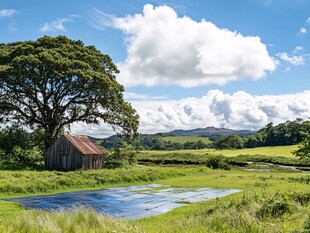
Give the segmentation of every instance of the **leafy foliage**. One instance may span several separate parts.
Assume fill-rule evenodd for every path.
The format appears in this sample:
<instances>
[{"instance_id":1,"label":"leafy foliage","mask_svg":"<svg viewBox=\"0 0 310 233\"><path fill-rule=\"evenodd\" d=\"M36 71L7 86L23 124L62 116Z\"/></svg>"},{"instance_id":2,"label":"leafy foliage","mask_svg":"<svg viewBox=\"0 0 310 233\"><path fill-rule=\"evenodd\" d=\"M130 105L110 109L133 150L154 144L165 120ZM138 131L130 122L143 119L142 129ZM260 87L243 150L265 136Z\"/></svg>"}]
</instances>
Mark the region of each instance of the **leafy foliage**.
<instances>
[{"instance_id":1,"label":"leafy foliage","mask_svg":"<svg viewBox=\"0 0 310 233\"><path fill-rule=\"evenodd\" d=\"M291 209L291 207L290 205L285 198L281 197L273 197L265 200L264 199L262 205L256 214L260 218L279 217L284 215L286 213L290 213Z\"/></svg>"},{"instance_id":2,"label":"leafy foliage","mask_svg":"<svg viewBox=\"0 0 310 233\"><path fill-rule=\"evenodd\" d=\"M1 130L0 131L0 159L6 159L12 162L23 163L35 163L41 161L43 152L42 149L42 139L38 136L41 135L41 131L28 132L17 125L14 125Z\"/></svg>"},{"instance_id":3,"label":"leafy foliage","mask_svg":"<svg viewBox=\"0 0 310 233\"><path fill-rule=\"evenodd\" d=\"M243 139L239 136L235 134L231 134L229 135L219 139L215 144L215 147L218 149L240 149L244 147L244 143Z\"/></svg>"},{"instance_id":4,"label":"leafy foliage","mask_svg":"<svg viewBox=\"0 0 310 233\"><path fill-rule=\"evenodd\" d=\"M128 146L123 146L125 147L119 147L114 149L111 153L107 155L105 167L108 168L113 168L113 169L117 168L128 167L128 166L136 164L137 160L136 159L136 153L137 153L132 147Z\"/></svg>"},{"instance_id":5,"label":"leafy foliage","mask_svg":"<svg viewBox=\"0 0 310 233\"><path fill-rule=\"evenodd\" d=\"M310 136L309 136L305 138L301 143L298 150L294 151L293 154L298 157L303 158L310 158Z\"/></svg>"},{"instance_id":6,"label":"leafy foliage","mask_svg":"<svg viewBox=\"0 0 310 233\"><path fill-rule=\"evenodd\" d=\"M44 129L44 138L45 148L49 147L65 129L75 122L84 122L88 124L98 124L102 121L111 125L118 134L128 137L136 136L138 128L138 115L131 105L123 100L123 87L117 83L115 76L119 71L108 55L104 55L93 46L85 46L82 41L71 40L64 36L60 36L53 38L45 36L35 41L30 41L0 44L0 121L21 122L30 127L36 128L40 127Z\"/></svg>"},{"instance_id":7,"label":"leafy foliage","mask_svg":"<svg viewBox=\"0 0 310 233\"><path fill-rule=\"evenodd\" d=\"M227 161L227 159L223 156L212 156L208 157L208 158L206 162L207 167L214 169L219 169L230 170L230 166Z\"/></svg>"},{"instance_id":8,"label":"leafy foliage","mask_svg":"<svg viewBox=\"0 0 310 233\"><path fill-rule=\"evenodd\" d=\"M288 121L284 123L281 123L275 126L271 123L266 125L265 127L258 131L258 134L260 134L260 136L258 140L258 143L260 143L264 146L269 146L288 145L292 145L300 143L307 134L310 134L310 121L303 121L302 119L298 118L294 121Z\"/></svg>"}]
</instances>

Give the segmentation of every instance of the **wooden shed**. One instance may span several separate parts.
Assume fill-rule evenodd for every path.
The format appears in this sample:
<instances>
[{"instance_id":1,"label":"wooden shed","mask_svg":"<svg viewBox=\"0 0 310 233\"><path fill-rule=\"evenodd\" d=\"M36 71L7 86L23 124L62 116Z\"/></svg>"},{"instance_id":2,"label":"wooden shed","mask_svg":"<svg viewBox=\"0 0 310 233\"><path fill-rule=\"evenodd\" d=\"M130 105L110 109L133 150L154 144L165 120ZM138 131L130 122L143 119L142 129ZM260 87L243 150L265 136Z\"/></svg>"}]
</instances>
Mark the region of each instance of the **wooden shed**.
<instances>
[{"instance_id":1,"label":"wooden shed","mask_svg":"<svg viewBox=\"0 0 310 233\"><path fill-rule=\"evenodd\" d=\"M103 151L86 136L81 136L65 135L60 138L56 140L54 144L46 150L44 156L45 164L45 168L51 170L65 170L90 169L99 169L103 167L104 160L104 156Z\"/></svg>"}]
</instances>

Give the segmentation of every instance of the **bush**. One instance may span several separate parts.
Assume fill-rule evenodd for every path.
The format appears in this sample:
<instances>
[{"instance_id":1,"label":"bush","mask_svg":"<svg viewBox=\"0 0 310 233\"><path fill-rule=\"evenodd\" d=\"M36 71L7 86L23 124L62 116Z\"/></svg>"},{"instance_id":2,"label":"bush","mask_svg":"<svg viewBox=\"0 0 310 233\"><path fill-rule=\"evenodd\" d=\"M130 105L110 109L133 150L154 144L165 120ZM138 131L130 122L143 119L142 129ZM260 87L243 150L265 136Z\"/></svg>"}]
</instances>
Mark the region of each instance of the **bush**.
<instances>
[{"instance_id":1,"label":"bush","mask_svg":"<svg viewBox=\"0 0 310 233\"><path fill-rule=\"evenodd\" d=\"M11 160L15 162L24 163L38 163L36 162L42 161L42 152L39 148L35 147L33 147L29 149L24 149L18 146L14 146L11 154L10 159Z\"/></svg>"},{"instance_id":2,"label":"bush","mask_svg":"<svg viewBox=\"0 0 310 233\"><path fill-rule=\"evenodd\" d=\"M214 169L219 169L230 170L230 166L227 162L227 161L224 156L211 156L207 159L206 163L207 167Z\"/></svg>"},{"instance_id":3,"label":"bush","mask_svg":"<svg viewBox=\"0 0 310 233\"><path fill-rule=\"evenodd\" d=\"M114 169L117 168L127 167L136 163L137 162L136 157L136 151L134 150L130 147L126 147L122 148L118 148L114 149L112 153L108 154L106 158L106 162L105 167L108 168Z\"/></svg>"},{"instance_id":4,"label":"bush","mask_svg":"<svg viewBox=\"0 0 310 233\"><path fill-rule=\"evenodd\" d=\"M280 217L286 213L290 213L291 209L289 204L285 198L281 197L274 196L274 197L264 200L263 204L257 212L257 217L261 218L276 217Z\"/></svg>"},{"instance_id":5,"label":"bush","mask_svg":"<svg viewBox=\"0 0 310 233\"><path fill-rule=\"evenodd\" d=\"M308 193L301 193L295 192L291 194L290 197L296 202L304 206L306 206L310 201L310 195L309 191Z\"/></svg>"},{"instance_id":6,"label":"bush","mask_svg":"<svg viewBox=\"0 0 310 233\"><path fill-rule=\"evenodd\" d=\"M0 129L0 160L10 160L11 162L24 163L35 163L39 161L42 161L43 157L42 158L43 152L42 129L37 129L32 132L29 132L23 129L20 125L15 124L11 126L4 129Z\"/></svg>"}]
</instances>

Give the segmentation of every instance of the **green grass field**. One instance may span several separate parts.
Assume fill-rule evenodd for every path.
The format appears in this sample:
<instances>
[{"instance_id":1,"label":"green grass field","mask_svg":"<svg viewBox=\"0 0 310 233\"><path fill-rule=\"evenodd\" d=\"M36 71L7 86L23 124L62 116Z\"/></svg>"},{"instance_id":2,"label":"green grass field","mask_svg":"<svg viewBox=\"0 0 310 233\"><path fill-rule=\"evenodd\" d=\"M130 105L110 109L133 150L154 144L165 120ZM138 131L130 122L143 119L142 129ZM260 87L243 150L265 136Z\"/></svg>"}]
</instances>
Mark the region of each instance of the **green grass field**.
<instances>
[{"instance_id":1,"label":"green grass field","mask_svg":"<svg viewBox=\"0 0 310 233\"><path fill-rule=\"evenodd\" d=\"M234 166L231 170L213 170L205 166L189 165L177 165L162 166L154 165L144 166L138 165L133 167L112 170L104 169L92 171L75 171L69 172L47 171L16 171L10 170L0 171L0 197L7 197L54 193L67 191L91 189L138 184L155 183L167 185L173 187L191 187L228 188L239 189L243 191L222 198L189 204L171 211L165 214L132 221L113 219L89 209L81 209L76 212L51 212L24 210L20 204L0 200L0 232L85 232L86 228L88 232L160 232L202 232L245 232L257 233L274 232L295 232L301 233L310 232L310 174L306 173L278 170L270 172L246 171ZM298 147L274 147L253 149L216 151L209 150L191 151L186 151L185 156L201 159L201 156L207 156L213 154L223 154L232 158L241 154L266 154L278 159L282 156L286 159L296 159L290 155L290 151ZM151 152L141 152L138 156L159 156L168 154L179 158L183 151L153 151Z\"/></svg>"},{"instance_id":2,"label":"green grass field","mask_svg":"<svg viewBox=\"0 0 310 233\"><path fill-rule=\"evenodd\" d=\"M159 155L164 153L167 154L187 154L196 155L198 156L211 154L214 155L222 155L230 157L234 156L243 155L257 155L278 156L289 157L294 158L295 156L291 153L299 147L296 145L292 145L290 146L277 146L269 147L247 148L243 149L227 150L205 149L195 150L188 150L166 151L141 151L142 156L143 155Z\"/></svg>"},{"instance_id":3,"label":"green grass field","mask_svg":"<svg viewBox=\"0 0 310 233\"><path fill-rule=\"evenodd\" d=\"M162 174L171 172L175 175L169 176L159 175L152 180L146 181L141 178L140 183L156 183L168 185L175 187L197 187L230 188L243 190L243 192L233 194L223 198L190 204L173 210L165 214L134 221L116 220L90 210L81 210L73 213L67 212L55 213L51 212L23 210L19 204L0 201L0 232L84 232L86 228L88 232L158 232L159 228L161 232L294 232L300 232L307 227L307 220L310 208L309 204L310 196L310 176L302 173L289 173L279 172L269 173L251 172L235 169L228 171L211 169L199 166L147 167L139 166L134 169L129 169L126 173L131 173L131 177L138 177L147 170ZM1 183L10 175L11 186L20 187L20 177L24 175L23 185L34 183L33 178L38 176L43 182L48 182L48 176L42 176L42 172L34 171L6 171L2 176ZM66 173L54 173L61 179L65 178L74 183L74 178ZM102 171L86 171L84 176L89 178L98 174L103 175ZM125 185L112 182L108 184L96 184L92 188L108 187L112 185ZM125 181L126 174L116 168L115 173L119 173ZM269 207L280 211L280 216L273 216L273 209L269 210ZM11 192L2 190L0 196L7 196ZM139 181L134 182L129 180L127 185L134 184ZM72 186L65 191L76 190ZM58 190L49 190L45 193L50 193ZM262 211L263 217L258 216ZM284 207L285 213L281 212ZM302 205L301 200L305 201Z\"/></svg>"},{"instance_id":4,"label":"green grass field","mask_svg":"<svg viewBox=\"0 0 310 233\"><path fill-rule=\"evenodd\" d=\"M183 144L187 142L196 142L200 140L204 143L208 144L212 142L206 137L190 136L166 136L161 138L163 139L161 140L168 141L169 141L177 143L181 143Z\"/></svg>"},{"instance_id":5,"label":"green grass field","mask_svg":"<svg viewBox=\"0 0 310 233\"><path fill-rule=\"evenodd\" d=\"M194 150L187 150L165 151L142 151L137 154L137 158L139 162L144 164L148 163L167 164L206 164L208 160L212 157L217 156L224 156L228 162L228 163L241 166L245 164L250 161L270 163L286 165L293 165L301 167L310 167L310 160L301 160L297 157L293 156L291 152L297 149L297 146L279 146L277 147L265 147L249 149L223 150L208 149Z\"/></svg>"}]
</instances>

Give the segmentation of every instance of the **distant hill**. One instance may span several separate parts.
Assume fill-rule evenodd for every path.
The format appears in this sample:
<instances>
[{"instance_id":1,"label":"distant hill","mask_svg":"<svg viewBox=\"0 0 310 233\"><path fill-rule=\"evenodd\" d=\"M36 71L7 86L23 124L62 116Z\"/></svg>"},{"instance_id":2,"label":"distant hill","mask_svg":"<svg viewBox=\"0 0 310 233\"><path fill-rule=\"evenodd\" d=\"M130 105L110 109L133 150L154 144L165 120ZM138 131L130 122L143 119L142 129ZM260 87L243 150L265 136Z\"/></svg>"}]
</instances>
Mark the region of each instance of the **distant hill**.
<instances>
[{"instance_id":1,"label":"distant hill","mask_svg":"<svg viewBox=\"0 0 310 233\"><path fill-rule=\"evenodd\" d=\"M169 132L165 133L147 134L141 134L139 140L135 141L133 145L138 148L145 148L158 150L162 150L167 149L167 150L188 149L199 149L208 147L211 143L211 141L215 141L219 138L231 134L236 134L242 137L243 136L256 133L248 130L235 130L222 128L209 127L205 128L201 128L189 130L176 130ZM89 137L93 142L104 147L105 148L110 149L118 147L122 142L122 141L116 134L107 138L102 139L91 137Z\"/></svg>"},{"instance_id":2,"label":"distant hill","mask_svg":"<svg viewBox=\"0 0 310 233\"><path fill-rule=\"evenodd\" d=\"M242 136L242 135L246 135L255 134L256 132L257 131L243 130L235 130L223 128L209 127L205 127L207 128L199 128L188 130L181 130L183 129L174 130L170 132L151 134L143 134L146 136L153 136L151 135L158 136L165 136L163 137L170 136L212 136L216 135L221 136L226 136L230 134L236 134ZM118 135L114 135L106 138L97 138L89 136L88 136L92 142L101 141L105 139L109 139L114 140L119 137L116 136Z\"/></svg>"},{"instance_id":3,"label":"distant hill","mask_svg":"<svg viewBox=\"0 0 310 233\"><path fill-rule=\"evenodd\" d=\"M207 128L200 128L189 130L181 130L183 129L178 130L174 130L170 132L164 133L162 134L166 135L185 136L211 136L218 135L225 136L230 134L245 135L257 133L255 131L245 130L235 130L223 128L209 127L205 127Z\"/></svg>"}]
</instances>

